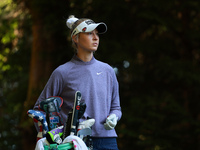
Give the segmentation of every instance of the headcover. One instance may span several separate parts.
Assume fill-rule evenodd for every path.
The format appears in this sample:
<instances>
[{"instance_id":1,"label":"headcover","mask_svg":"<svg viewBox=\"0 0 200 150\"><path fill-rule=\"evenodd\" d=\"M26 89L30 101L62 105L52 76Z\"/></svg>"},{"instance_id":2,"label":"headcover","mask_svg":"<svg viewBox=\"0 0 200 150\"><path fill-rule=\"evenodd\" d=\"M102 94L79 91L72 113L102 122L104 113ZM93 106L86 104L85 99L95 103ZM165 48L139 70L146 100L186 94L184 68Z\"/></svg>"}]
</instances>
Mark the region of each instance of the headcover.
<instances>
[{"instance_id":1,"label":"headcover","mask_svg":"<svg viewBox=\"0 0 200 150\"><path fill-rule=\"evenodd\" d=\"M63 125L62 119L60 115L60 113L61 107L63 103L63 99L60 97L51 97L44 100L45 101L40 102L39 107L39 109L46 112L46 114L47 122L49 126L49 130L51 130L58 127L59 126Z\"/></svg>"},{"instance_id":2,"label":"headcover","mask_svg":"<svg viewBox=\"0 0 200 150\"><path fill-rule=\"evenodd\" d=\"M72 36L77 34L81 32L90 32L94 30L95 29L97 29L98 33L98 34L102 34L106 32L107 31L107 27L105 23L101 22L102 23L96 23L92 20L88 19L89 20L86 20L81 23L72 31L71 36L72 38Z\"/></svg>"},{"instance_id":3,"label":"headcover","mask_svg":"<svg viewBox=\"0 0 200 150\"><path fill-rule=\"evenodd\" d=\"M56 128L48 132L47 131L46 137L47 141L51 144L55 144L55 143L59 144L63 143L62 142L61 136L63 135L64 127L65 126L60 126Z\"/></svg>"},{"instance_id":4,"label":"headcover","mask_svg":"<svg viewBox=\"0 0 200 150\"><path fill-rule=\"evenodd\" d=\"M48 111L53 112L62 110L61 109L61 107L63 103L63 99L61 97L53 96L51 97L50 97L46 99L39 104L39 109L46 112Z\"/></svg>"},{"instance_id":5,"label":"headcover","mask_svg":"<svg viewBox=\"0 0 200 150\"><path fill-rule=\"evenodd\" d=\"M48 126L45 115L41 112L36 110L28 110L27 115L28 113L29 118L30 116L34 121L35 122L38 124L39 130L38 134L37 135L37 141L44 137L46 137L46 133L48 132Z\"/></svg>"}]
</instances>

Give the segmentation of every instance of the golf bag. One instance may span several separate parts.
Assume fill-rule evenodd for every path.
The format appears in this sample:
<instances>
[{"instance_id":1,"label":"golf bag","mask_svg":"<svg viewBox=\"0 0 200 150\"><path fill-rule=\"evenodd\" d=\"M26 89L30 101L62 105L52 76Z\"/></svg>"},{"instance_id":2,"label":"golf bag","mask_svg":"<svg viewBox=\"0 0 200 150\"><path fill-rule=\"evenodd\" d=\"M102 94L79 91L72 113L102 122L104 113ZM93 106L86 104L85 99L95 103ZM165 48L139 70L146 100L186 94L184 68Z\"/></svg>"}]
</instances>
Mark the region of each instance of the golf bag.
<instances>
[{"instance_id":1,"label":"golf bag","mask_svg":"<svg viewBox=\"0 0 200 150\"><path fill-rule=\"evenodd\" d=\"M83 115L85 111L86 107L86 103L81 103L81 94L78 90L75 94L75 98L74 105L73 109L68 113L68 117L66 122L67 123L63 124L60 114L61 107L63 103L63 99L60 97L51 97L43 101L39 104L39 109L45 112L47 117L43 116L42 116L46 122L46 123L43 121L42 127L44 126L48 129L43 132L43 137L46 137L45 141L49 141L46 143L50 143L50 145L49 145L45 143L44 148L44 150L52 150L50 149L59 150L66 150L73 149L74 145L73 145L74 140L69 142L69 138L71 138L71 137L80 139L84 142L87 147L87 149L92 150L92 145L91 132L92 134L91 126L94 124L95 120L93 119L88 118L89 120L84 121L80 123L80 129L79 126L79 120ZM40 111L36 111L35 114L37 114L41 113ZM33 118L34 115L28 115ZM38 146L39 141L38 140L36 147ZM32 112L29 109L28 113ZM48 128L47 125L45 124L48 124ZM39 118L41 117L36 117Z\"/></svg>"}]
</instances>

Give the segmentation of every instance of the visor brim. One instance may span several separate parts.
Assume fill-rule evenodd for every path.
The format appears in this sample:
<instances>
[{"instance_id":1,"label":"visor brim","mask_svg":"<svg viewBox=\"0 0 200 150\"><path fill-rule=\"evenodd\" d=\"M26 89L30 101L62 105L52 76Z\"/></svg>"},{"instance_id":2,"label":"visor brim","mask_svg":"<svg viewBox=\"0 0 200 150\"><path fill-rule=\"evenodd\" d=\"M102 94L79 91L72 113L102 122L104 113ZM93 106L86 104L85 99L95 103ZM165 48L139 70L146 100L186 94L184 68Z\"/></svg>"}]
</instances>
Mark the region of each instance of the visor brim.
<instances>
[{"instance_id":1,"label":"visor brim","mask_svg":"<svg viewBox=\"0 0 200 150\"><path fill-rule=\"evenodd\" d=\"M102 34L106 32L107 31L107 27L105 23L101 22L102 23L94 23L94 22L89 24L85 22L87 21L87 20L83 22L78 25L73 31L71 35L72 36L77 34L81 32L90 32L96 29L97 29L98 33L98 34Z\"/></svg>"},{"instance_id":2,"label":"visor brim","mask_svg":"<svg viewBox=\"0 0 200 150\"><path fill-rule=\"evenodd\" d=\"M95 23L97 24L92 24L88 25L86 30L84 31L86 32L90 32L96 29L97 29L98 33L98 34L102 34L106 32L107 31L107 27L105 23Z\"/></svg>"}]
</instances>

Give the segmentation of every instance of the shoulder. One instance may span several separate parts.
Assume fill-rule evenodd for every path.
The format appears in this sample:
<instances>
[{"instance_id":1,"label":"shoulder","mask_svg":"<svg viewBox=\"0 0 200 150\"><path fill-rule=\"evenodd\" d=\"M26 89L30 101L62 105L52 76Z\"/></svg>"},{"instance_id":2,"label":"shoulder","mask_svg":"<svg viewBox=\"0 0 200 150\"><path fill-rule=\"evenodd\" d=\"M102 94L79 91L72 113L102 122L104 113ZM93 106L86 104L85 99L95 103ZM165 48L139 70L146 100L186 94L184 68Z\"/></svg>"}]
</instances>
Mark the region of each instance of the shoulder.
<instances>
[{"instance_id":1,"label":"shoulder","mask_svg":"<svg viewBox=\"0 0 200 150\"><path fill-rule=\"evenodd\" d=\"M107 63L97 60L98 67L101 68L107 72L107 73L111 74L111 76L115 75L115 72L112 66Z\"/></svg>"},{"instance_id":2,"label":"shoulder","mask_svg":"<svg viewBox=\"0 0 200 150\"><path fill-rule=\"evenodd\" d=\"M107 63L97 60L96 59L97 64L101 67L104 67L108 69L112 69L112 67Z\"/></svg>"},{"instance_id":3,"label":"shoulder","mask_svg":"<svg viewBox=\"0 0 200 150\"><path fill-rule=\"evenodd\" d=\"M74 64L74 62L73 64L70 60L69 62L67 62L59 66L55 69L55 71L60 72L64 72L72 68L73 68Z\"/></svg>"},{"instance_id":4,"label":"shoulder","mask_svg":"<svg viewBox=\"0 0 200 150\"><path fill-rule=\"evenodd\" d=\"M73 64L70 60L69 62L67 62L59 66L54 70L52 74L60 75L65 74L66 75L70 70L71 69L73 68L74 64L74 62Z\"/></svg>"}]
</instances>

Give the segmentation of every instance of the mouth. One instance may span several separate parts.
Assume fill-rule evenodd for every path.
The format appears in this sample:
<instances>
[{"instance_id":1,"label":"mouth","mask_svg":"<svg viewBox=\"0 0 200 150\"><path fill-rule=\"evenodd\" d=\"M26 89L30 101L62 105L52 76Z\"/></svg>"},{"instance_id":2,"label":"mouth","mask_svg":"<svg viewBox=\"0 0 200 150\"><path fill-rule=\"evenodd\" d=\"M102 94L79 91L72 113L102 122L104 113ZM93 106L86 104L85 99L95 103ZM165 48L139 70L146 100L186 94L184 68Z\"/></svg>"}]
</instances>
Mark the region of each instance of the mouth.
<instances>
[{"instance_id":1,"label":"mouth","mask_svg":"<svg viewBox=\"0 0 200 150\"><path fill-rule=\"evenodd\" d=\"M98 43L93 43L93 46L98 46Z\"/></svg>"}]
</instances>

